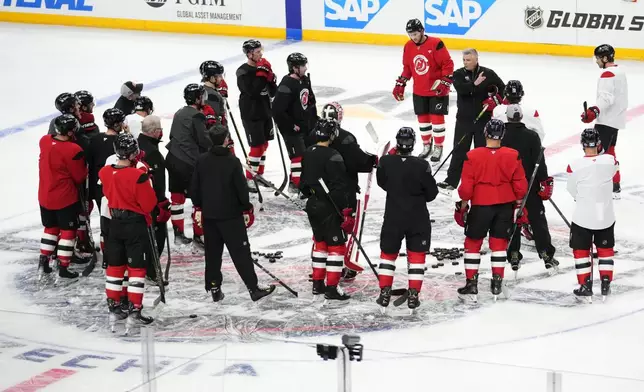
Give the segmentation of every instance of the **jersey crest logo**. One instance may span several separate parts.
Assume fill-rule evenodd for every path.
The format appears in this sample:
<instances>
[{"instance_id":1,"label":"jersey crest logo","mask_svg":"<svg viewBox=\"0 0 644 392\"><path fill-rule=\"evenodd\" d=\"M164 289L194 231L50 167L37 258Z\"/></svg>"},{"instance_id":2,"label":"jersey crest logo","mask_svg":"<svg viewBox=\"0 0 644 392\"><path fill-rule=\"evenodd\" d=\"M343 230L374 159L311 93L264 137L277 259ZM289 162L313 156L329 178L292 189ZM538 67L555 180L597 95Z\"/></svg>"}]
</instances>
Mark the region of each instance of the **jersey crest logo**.
<instances>
[{"instance_id":1,"label":"jersey crest logo","mask_svg":"<svg viewBox=\"0 0 644 392\"><path fill-rule=\"evenodd\" d=\"M308 108L309 98L309 91L306 87L305 89L301 90L300 95L300 101L303 109L305 110Z\"/></svg>"},{"instance_id":2,"label":"jersey crest logo","mask_svg":"<svg viewBox=\"0 0 644 392\"><path fill-rule=\"evenodd\" d=\"M419 54L415 56L413 60L414 66L415 71L417 75L424 75L428 73L429 69L429 65L428 60L424 55L420 54Z\"/></svg>"},{"instance_id":3,"label":"jersey crest logo","mask_svg":"<svg viewBox=\"0 0 644 392\"><path fill-rule=\"evenodd\" d=\"M534 30L543 26L544 21L543 20L543 10L538 7L526 7L525 12L524 21L527 27Z\"/></svg>"}]
</instances>

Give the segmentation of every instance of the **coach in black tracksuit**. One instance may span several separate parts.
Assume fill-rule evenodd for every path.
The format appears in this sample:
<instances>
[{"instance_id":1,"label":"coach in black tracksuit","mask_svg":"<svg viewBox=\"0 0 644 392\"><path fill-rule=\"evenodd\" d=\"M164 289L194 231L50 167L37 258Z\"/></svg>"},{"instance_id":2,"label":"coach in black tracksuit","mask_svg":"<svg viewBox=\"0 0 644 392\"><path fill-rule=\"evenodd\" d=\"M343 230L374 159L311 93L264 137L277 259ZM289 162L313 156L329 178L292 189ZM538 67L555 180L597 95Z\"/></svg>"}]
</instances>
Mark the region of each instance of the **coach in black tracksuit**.
<instances>
[{"instance_id":1,"label":"coach in black tracksuit","mask_svg":"<svg viewBox=\"0 0 644 392\"><path fill-rule=\"evenodd\" d=\"M263 289L258 288L258 280L254 270L249 241L246 229L254 222L253 206L250 202L248 189L240 161L230 151L228 147L230 140L228 129L220 125L215 125L209 129L208 134L214 146L209 151L199 156L191 179L190 194L197 212L196 222L203 227L205 250L205 291L210 291L215 302L224 298L221 290L222 276L221 269L223 249L225 245L238 272L248 289L253 302L273 292L276 286Z\"/></svg>"},{"instance_id":2,"label":"coach in black tracksuit","mask_svg":"<svg viewBox=\"0 0 644 392\"><path fill-rule=\"evenodd\" d=\"M553 257L555 251L550 235L543 202L540 184L549 180L545 159L541 159L533 185L529 192L525 207L528 214L528 219L531 226L538 254L544 261L546 268L558 263ZM528 182L529 182L536 165L540 158L542 144L537 133L529 129L521 122L523 115L520 105L509 105L507 109L508 120L505 134L502 140L502 146L518 150ZM511 264L518 258L519 262L522 258L520 251L520 226L517 230L509 247L507 257Z\"/></svg>"},{"instance_id":3,"label":"coach in black tracksuit","mask_svg":"<svg viewBox=\"0 0 644 392\"><path fill-rule=\"evenodd\" d=\"M441 188L445 189L449 187L456 188L460 179L464 160L473 140L475 147L481 147L486 145L483 129L486 123L491 119L493 107L489 108L476 123L476 118L483 109L484 101L489 98L491 91L504 92L505 85L498 75L491 69L478 65L478 53L473 49L463 51L464 67L457 70L453 73L453 85L457 93L457 111L453 145L453 151L446 179L437 185Z\"/></svg>"}]
</instances>

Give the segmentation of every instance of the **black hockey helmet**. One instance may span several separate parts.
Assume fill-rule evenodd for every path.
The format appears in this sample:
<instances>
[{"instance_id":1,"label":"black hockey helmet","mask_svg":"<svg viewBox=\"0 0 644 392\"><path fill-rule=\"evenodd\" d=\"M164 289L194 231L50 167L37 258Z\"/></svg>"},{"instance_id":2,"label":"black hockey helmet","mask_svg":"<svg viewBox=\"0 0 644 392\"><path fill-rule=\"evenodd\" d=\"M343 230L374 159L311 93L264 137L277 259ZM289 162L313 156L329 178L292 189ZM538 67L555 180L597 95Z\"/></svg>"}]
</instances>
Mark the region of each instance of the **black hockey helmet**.
<instances>
[{"instance_id":1,"label":"black hockey helmet","mask_svg":"<svg viewBox=\"0 0 644 392\"><path fill-rule=\"evenodd\" d=\"M307 64L308 63L308 59L303 54L298 52L295 52L290 54L287 58L287 64L289 72L292 73L294 72L294 67L303 66Z\"/></svg>"},{"instance_id":2,"label":"black hockey helmet","mask_svg":"<svg viewBox=\"0 0 644 392\"><path fill-rule=\"evenodd\" d=\"M223 146L226 139L229 135L229 130L226 126L219 124L215 124L208 129L207 134L210 138L214 146Z\"/></svg>"},{"instance_id":3,"label":"black hockey helmet","mask_svg":"<svg viewBox=\"0 0 644 392\"><path fill-rule=\"evenodd\" d=\"M335 121L340 125L341 125L343 118L343 109L341 105L337 102L331 102L324 105L321 111L321 118L325 119L329 119Z\"/></svg>"},{"instance_id":4,"label":"black hockey helmet","mask_svg":"<svg viewBox=\"0 0 644 392\"><path fill-rule=\"evenodd\" d=\"M597 46L594 51L594 56L600 58L607 57L607 62L614 62L615 52L615 50L611 45L607 44L604 44Z\"/></svg>"},{"instance_id":5,"label":"black hockey helmet","mask_svg":"<svg viewBox=\"0 0 644 392\"><path fill-rule=\"evenodd\" d=\"M154 111L153 103L149 97L145 96L141 96L137 98L136 98L134 102L134 110L137 111L144 111L150 114Z\"/></svg>"},{"instance_id":6,"label":"black hockey helmet","mask_svg":"<svg viewBox=\"0 0 644 392\"><path fill-rule=\"evenodd\" d=\"M599 133L596 129L592 128L587 128L582 131L580 141L584 148L596 148L601 149L601 141Z\"/></svg>"},{"instance_id":7,"label":"black hockey helmet","mask_svg":"<svg viewBox=\"0 0 644 392\"><path fill-rule=\"evenodd\" d=\"M418 19L411 19L407 22L406 27L406 31L408 34L414 32L422 32L425 30L423 25L421 21Z\"/></svg>"},{"instance_id":8,"label":"black hockey helmet","mask_svg":"<svg viewBox=\"0 0 644 392\"><path fill-rule=\"evenodd\" d=\"M401 127L398 131L396 135L396 148L397 152L403 155L412 153L416 140L415 137L415 131L410 127Z\"/></svg>"},{"instance_id":9,"label":"black hockey helmet","mask_svg":"<svg viewBox=\"0 0 644 392\"><path fill-rule=\"evenodd\" d=\"M209 60L204 62L200 65L199 71L202 77L202 81L207 81L211 77L225 74L224 73L224 69L223 65L216 61Z\"/></svg>"},{"instance_id":10,"label":"black hockey helmet","mask_svg":"<svg viewBox=\"0 0 644 392\"><path fill-rule=\"evenodd\" d=\"M125 160L129 160L132 155L138 155L139 149L138 142L132 134L128 132L124 132L119 134L113 144L115 153L118 158Z\"/></svg>"},{"instance_id":11,"label":"black hockey helmet","mask_svg":"<svg viewBox=\"0 0 644 392\"><path fill-rule=\"evenodd\" d=\"M247 54L258 48L259 48L263 47L260 41L255 39L249 39L251 40L244 41L243 46L242 44L243 54Z\"/></svg>"},{"instance_id":12,"label":"black hockey helmet","mask_svg":"<svg viewBox=\"0 0 644 392\"><path fill-rule=\"evenodd\" d=\"M55 106L57 110L64 114L67 113L74 113L75 105L79 102L77 98L71 93L66 92L58 95L55 100Z\"/></svg>"},{"instance_id":13,"label":"black hockey helmet","mask_svg":"<svg viewBox=\"0 0 644 392\"><path fill-rule=\"evenodd\" d=\"M504 91L504 95L511 103L515 103L520 102L524 94L524 90L522 84L519 80L510 80L506 85Z\"/></svg>"},{"instance_id":14,"label":"black hockey helmet","mask_svg":"<svg viewBox=\"0 0 644 392\"><path fill-rule=\"evenodd\" d=\"M197 104L206 93L204 87L194 83L192 83L187 85L184 89L184 98L187 105L192 105Z\"/></svg>"},{"instance_id":15,"label":"black hockey helmet","mask_svg":"<svg viewBox=\"0 0 644 392\"><path fill-rule=\"evenodd\" d=\"M80 90L73 94L78 100L82 108L86 111L88 110L90 106L94 103L94 98L92 94L88 91L84 90Z\"/></svg>"},{"instance_id":16,"label":"black hockey helmet","mask_svg":"<svg viewBox=\"0 0 644 392\"><path fill-rule=\"evenodd\" d=\"M484 134L486 138L496 140L500 140L503 138L506 129L505 124L502 120L496 119L492 119L484 126Z\"/></svg>"},{"instance_id":17,"label":"black hockey helmet","mask_svg":"<svg viewBox=\"0 0 644 392\"><path fill-rule=\"evenodd\" d=\"M80 127L80 125L78 121L74 115L66 113L55 118L54 123L55 130L58 135L70 136L69 133L71 132L76 133Z\"/></svg>"},{"instance_id":18,"label":"black hockey helmet","mask_svg":"<svg viewBox=\"0 0 644 392\"><path fill-rule=\"evenodd\" d=\"M322 142L331 141L337 137L339 130L339 126L337 122L333 120L321 118L317 122L314 131L314 135L317 142Z\"/></svg>"},{"instance_id":19,"label":"black hockey helmet","mask_svg":"<svg viewBox=\"0 0 644 392\"><path fill-rule=\"evenodd\" d=\"M117 108L111 108L106 110L103 114L103 119L106 127L113 130L118 132L121 131L123 122L125 121L125 115L123 111Z\"/></svg>"}]
</instances>

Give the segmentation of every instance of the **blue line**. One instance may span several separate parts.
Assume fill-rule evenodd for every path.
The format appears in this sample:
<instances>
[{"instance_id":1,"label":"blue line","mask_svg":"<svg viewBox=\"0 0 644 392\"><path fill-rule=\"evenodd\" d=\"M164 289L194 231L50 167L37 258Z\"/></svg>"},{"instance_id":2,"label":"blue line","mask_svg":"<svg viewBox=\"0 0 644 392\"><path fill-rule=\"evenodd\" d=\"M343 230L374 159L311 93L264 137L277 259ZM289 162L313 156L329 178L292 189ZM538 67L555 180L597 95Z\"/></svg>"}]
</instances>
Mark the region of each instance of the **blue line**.
<instances>
[{"instance_id":1,"label":"blue line","mask_svg":"<svg viewBox=\"0 0 644 392\"><path fill-rule=\"evenodd\" d=\"M23 132L29 129L43 124L47 124L55 117L60 114L58 112L27 121L27 122L0 130L0 138ZM193 69L159 79L145 84L145 91L147 91L173 83L189 77L197 73L198 63ZM96 100L96 107L109 104L117 100L120 94L114 94L109 96L100 98ZM224 59L220 61L223 65L231 65L232 62L245 61L245 55L241 54ZM283 40L265 47L266 50L270 50L295 43L295 41L289 40Z\"/></svg>"}]
</instances>

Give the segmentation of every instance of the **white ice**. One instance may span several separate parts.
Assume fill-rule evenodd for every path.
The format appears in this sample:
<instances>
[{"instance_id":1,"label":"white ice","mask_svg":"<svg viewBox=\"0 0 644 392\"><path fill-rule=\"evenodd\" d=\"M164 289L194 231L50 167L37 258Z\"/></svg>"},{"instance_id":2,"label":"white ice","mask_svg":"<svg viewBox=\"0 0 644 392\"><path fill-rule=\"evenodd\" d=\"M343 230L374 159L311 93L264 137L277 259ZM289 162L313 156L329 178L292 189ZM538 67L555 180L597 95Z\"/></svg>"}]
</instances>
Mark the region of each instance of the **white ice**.
<instances>
[{"instance_id":1,"label":"white ice","mask_svg":"<svg viewBox=\"0 0 644 392\"><path fill-rule=\"evenodd\" d=\"M140 342L130 342L105 332L62 324L59 313L22 295L16 277L36 269L37 249L20 250L20 243L7 247L3 239L8 235L36 243L40 235L37 187L38 140L46 131L56 95L63 91L90 90L99 102L95 111L97 122L102 128L102 112L114 103L120 84L129 79L147 83L144 93L153 99L156 111L163 119L167 141L172 114L183 105L182 90L187 83L199 81L198 65L206 59L224 60L231 92L230 103L239 122L234 71L241 63L241 38L166 34L0 24L0 156L2 160L0 215L0 390L95 391L142 390L140 369L131 368L122 372L115 370L129 359L140 359ZM547 371L563 373L563 392L644 391L644 365L640 357L644 347L644 237L639 230L643 217L644 188L642 147L644 63L623 61L630 85L631 118L626 130L620 131L617 152L622 174L622 200L617 201L616 247L624 256L616 256L615 287L625 287L603 304L597 296L594 305L574 306L571 291L577 285L570 251L566 245L567 227L548 204L547 213L564 272L552 278L543 277L519 284L519 288L562 294L564 306L514 300L503 301L475 309L456 307L452 312L463 317L407 329L403 317L392 315L396 329L361 333L366 360L353 364L353 391L420 390L462 391L545 391ZM156 343L157 360L171 362L157 372L156 388L160 391L327 391L336 389L336 362L323 362L310 344L318 342L340 344L340 334L352 332L349 326L334 332L330 324L322 336L290 337L278 333L253 335L249 338ZM376 148L363 127L372 120L382 141L391 139L401 125L417 126L412 115L400 120L394 116L411 110L411 99L394 105L390 92L401 67L401 48L300 42L287 45L265 40L266 55L280 78L286 71L285 57L295 50L308 55L313 84L346 90L332 99L350 103L350 98L382 90L381 98L345 105L345 125L368 151ZM526 91L526 100L539 109L546 130L547 164L551 174L564 174L567 163L581 154L576 137L584 127L579 119L583 100L593 104L598 70L591 59L556 57L481 53L480 64L493 68L504 80L521 79ZM307 237L305 217L297 214L301 227L281 228L253 239L252 235L282 212L269 209L258 215L250 240L259 249L275 242ZM445 276L446 287L440 285L441 279L426 280L423 301L425 306L440 295L453 296L457 281L447 279L462 268L449 266L427 272L430 277ZM364 233L369 255L377 261L378 217L384 207L384 193L374 184L372 193L373 229ZM200 283L178 289L193 290L202 302L174 304L174 310L215 312ZM266 177L280 184L283 171L275 141L269 149ZM565 175L558 176L553 199L569 218L574 204L565 190ZM452 222L433 245L462 246L462 233ZM275 268L294 256L306 260L309 244L286 248L284 260L266 267ZM429 204L435 218L451 219L451 201ZM538 259L520 271L528 277L544 272ZM247 363L255 372L220 375L223 370ZM451 146L455 106L447 120L447 146ZM89 368L74 367L69 359L92 354L81 363ZM306 293L306 263L302 261L300 288ZM360 282L376 286L367 269ZM374 320L375 304L366 311L364 320ZM82 301L71 295L68 302L82 308ZM451 51L457 65L461 64L459 51ZM404 285L406 277L400 273L395 280ZM403 271L406 262L401 257L398 271ZM189 339L190 331L176 331ZM172 288L167 297L172 309ZM25 352L40 351L40 358ZM422 314L431 322L431 311ZM281 289L275 296L289 296ZM436 178L443 181L444 169ZM262 282L268 279L258 270Z\"/></svg>"}]
</instances>

